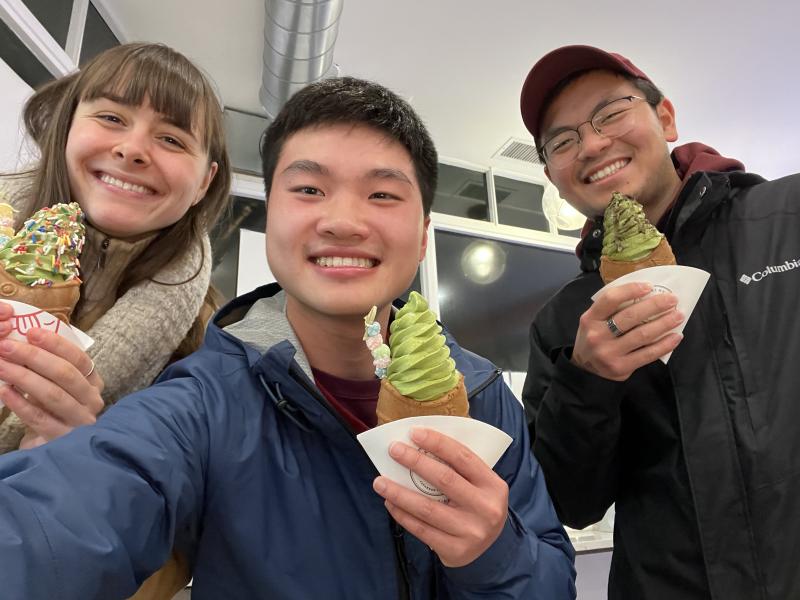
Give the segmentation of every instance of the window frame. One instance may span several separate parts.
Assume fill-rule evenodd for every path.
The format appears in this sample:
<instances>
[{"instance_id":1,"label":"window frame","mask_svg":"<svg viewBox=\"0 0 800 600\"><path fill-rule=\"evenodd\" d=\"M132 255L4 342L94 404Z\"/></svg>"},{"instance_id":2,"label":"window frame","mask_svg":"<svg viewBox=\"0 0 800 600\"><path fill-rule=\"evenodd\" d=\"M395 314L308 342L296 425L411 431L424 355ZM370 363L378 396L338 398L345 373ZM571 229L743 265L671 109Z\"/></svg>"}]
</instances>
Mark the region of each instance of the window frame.
<instances>
[{"instance_id":1,"label":"window frame","mask_svg":"<svg viewBox=\"0 0 800 600\"><path fill-rule=\"evenodd\" d=\"M0 18L11 30L54 78L62 77L77 70L84 37L89 5L91 3L114 35L121 44L126 43L128 37L114 15L109 0L73 0L72 10L65 48L61 48L59 44L21 0L0 0Z\"/></svg>"}]
</instances>

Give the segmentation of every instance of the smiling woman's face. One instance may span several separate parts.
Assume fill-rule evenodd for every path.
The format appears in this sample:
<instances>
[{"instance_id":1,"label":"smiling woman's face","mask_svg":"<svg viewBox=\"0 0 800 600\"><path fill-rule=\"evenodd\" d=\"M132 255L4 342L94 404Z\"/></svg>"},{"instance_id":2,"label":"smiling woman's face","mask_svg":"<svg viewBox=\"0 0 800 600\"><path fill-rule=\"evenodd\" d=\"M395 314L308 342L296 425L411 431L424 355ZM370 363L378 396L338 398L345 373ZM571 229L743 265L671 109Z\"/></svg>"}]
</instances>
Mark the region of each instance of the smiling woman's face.
<instances>
[{"instance_id":1,"label":"smiling woman's face","mask_svg":"<svg viewBox=\"0 0 800 600\"><path fill-rule=\"evenodd\" d=\"M152 109L147 99L139 106L132 106L107 97L100 97L93 100L79 102L69 132L65 153L72 199L80 204L89 222L98 229L114 237L127 238L160 230L178 221L189 209L203 198L217 169L216 163L209 163L207 151L203 147L198 133L177 127Z\"/></svg>"}]
</instances>

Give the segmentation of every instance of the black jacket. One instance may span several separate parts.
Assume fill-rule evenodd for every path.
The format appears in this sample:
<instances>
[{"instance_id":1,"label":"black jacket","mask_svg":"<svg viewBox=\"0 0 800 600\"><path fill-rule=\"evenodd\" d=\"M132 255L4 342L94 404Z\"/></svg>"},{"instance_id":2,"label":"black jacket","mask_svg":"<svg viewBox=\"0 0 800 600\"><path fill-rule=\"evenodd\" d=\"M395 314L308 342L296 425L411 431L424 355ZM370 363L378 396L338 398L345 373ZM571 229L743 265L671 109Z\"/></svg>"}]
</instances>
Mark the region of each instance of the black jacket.
<instances>
[{"instance_id":1,"label":"black jacket","mask_svg":"<svg viewBox=\"0 0 800 600\"><path fill-rule=\"evenodd\" d=\"M612 382L578 369L569 360L580 316L590 305L590 296L603 285L596 271L603 223L599 222L585 240L582 264L586 271L565 286L537 315L531 328L531 357L523 394L536 456L542 467L559 515L566 524L580 528L600 519L611 503L616 502L615 545L609 584L610 598L639 598L744 600L800 598L800 318L800 174L770 182L746 173L697 172L688 179L664 229L679 263L710 271L712 277L684 331L685 337L666 366L659 361L637 370L626 382Z\"/></svg>"}]
</instances>

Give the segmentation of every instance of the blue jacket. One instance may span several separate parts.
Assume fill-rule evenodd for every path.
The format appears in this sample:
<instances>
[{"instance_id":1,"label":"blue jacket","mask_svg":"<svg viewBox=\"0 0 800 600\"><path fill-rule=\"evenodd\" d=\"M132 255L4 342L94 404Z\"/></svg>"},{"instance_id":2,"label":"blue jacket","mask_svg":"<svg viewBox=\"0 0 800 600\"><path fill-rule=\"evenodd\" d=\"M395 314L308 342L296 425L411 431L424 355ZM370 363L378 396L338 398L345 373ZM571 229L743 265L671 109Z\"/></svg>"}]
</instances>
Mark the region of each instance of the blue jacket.
<instances>
[{"instance_id":1,"label":"blue jacket","mask_svg":"<svg viewBox=\"0 0 800 600\"><path fill-rule=\"evenodd\" d=\"M167 559L173 545L188 555L194 571L193 599L275 599L516 598L557 600L575 597L573 550L555 514L538 465L531 455L523 410L491 364L447 341L469 392L472 416L507 431L515 440L494 469L510 485L509 518L498 540L480 558L462 568L445 568L424 544L395 526L371 485L377 473L352 432L315 389L306 359L285 317L277 284L236 299L216 315L201 350L167 370L157 385L127 397L108 411L94 426L84 427L45 446L0 457L0 595L5 599L50 600L126 598Z\"/></svg>"}]
</instances>

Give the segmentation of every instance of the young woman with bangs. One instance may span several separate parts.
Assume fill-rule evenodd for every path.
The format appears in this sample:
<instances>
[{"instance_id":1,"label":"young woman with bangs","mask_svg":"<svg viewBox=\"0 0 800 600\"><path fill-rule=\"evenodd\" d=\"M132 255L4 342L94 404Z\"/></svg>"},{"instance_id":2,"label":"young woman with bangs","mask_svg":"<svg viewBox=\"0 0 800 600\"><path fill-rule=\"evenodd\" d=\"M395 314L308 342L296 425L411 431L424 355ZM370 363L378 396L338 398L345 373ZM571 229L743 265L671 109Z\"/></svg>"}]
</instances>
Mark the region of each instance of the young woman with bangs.
<instances>
[{"instance_id":1,"label":"young woman with bangs","mask_svg":"<svg viewBox=\"0 0 800 600\"><path fill-rule=\"evenodd\" d=\"M39 149L39 162L26 172L4 176L0 182L6 201L14 206L16 229L39 208L62 202L77 202L85 213L86 241L80 260L81 295L70 321L95 339L86 352L51 332L36 328L27 334L29 344L3 339L11 331L13 310L0 301L0 381L0 402L6 405L0 414L0 453L35 446L95 420L103 407L150 384L171 359L193 352L202 340L205 324L216 306L209 288L211 260L208 232L228 204L231 173L223 132L221 107L209 81L186 57L163 45L139 43L119 46L101 53L79 71L44 85L25 103L24 122L28 133Z\"/></svg>"}]
</instances>

